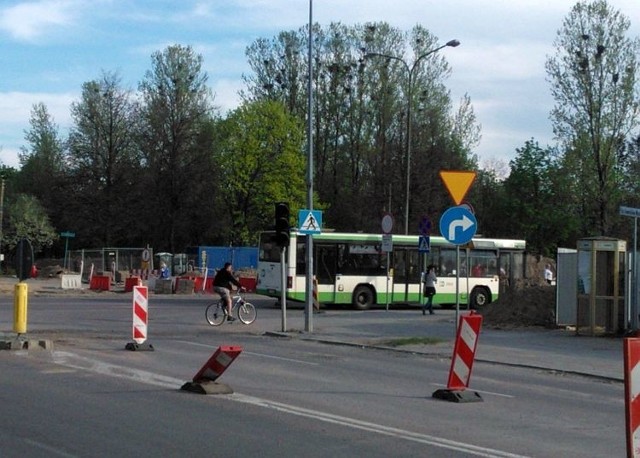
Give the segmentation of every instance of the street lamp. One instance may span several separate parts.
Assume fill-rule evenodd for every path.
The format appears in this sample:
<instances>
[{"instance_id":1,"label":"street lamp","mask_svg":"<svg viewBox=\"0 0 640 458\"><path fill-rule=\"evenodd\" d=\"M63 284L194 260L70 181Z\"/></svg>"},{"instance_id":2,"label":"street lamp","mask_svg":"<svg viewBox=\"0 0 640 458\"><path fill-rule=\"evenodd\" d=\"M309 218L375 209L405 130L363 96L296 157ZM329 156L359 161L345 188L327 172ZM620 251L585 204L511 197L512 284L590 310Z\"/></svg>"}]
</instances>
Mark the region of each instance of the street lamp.
<instances>
[{"instance_id":1,"label":"street lamp","mask_svg":"<svg viewBox=\"0 0 640 458\"><path fill-rule=\"evenodd\" d=\"M459 41L454 39L417 57L411 66L401 57L372 52L365 54L364 58L377 57L383 57L401 62L408 73L407 106L407 118L406 157L406 187L405 194L406 198L405 203L405 234L408 234L409 216L410 184L411 160L411 137L412 131L411 114L412 96L414 72L420 62L427 57L446 47L456 47L460 45Z\"/></svg>"}]
</instances>

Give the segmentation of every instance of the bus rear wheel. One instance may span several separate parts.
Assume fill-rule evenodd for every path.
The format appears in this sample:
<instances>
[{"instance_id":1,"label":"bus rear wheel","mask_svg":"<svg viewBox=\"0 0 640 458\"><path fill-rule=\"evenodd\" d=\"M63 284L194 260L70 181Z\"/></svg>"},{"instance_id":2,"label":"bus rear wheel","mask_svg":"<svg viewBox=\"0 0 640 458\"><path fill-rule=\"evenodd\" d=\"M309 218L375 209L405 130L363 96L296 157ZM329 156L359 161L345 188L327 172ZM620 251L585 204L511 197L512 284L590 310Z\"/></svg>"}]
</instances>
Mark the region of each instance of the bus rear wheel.
<instances>
[{"instance_id":1,"label":"bus rear wheel","mask_svg":"<svg viewBox=\"0 0 640 458\"><path fill-rule=\"evenodd\" d=\"M477 287L473 289L471 294L470 301L471 308L476 309L484 306L490 303L491 301L490 291L484 287Z\"/></svg>"},{"instance_id":2,"label":"bus rear wheel","mask_svg":"<svg viewBox=\"0 0 640 458\"><path fill-rule=\"evenodd\" d=\"M356 309L361 310L365 310L370 308L374 303L374 294L372 288L368 286L358 286L355 290L353 294L353 305Z\"/></svg>"}]
</instances>

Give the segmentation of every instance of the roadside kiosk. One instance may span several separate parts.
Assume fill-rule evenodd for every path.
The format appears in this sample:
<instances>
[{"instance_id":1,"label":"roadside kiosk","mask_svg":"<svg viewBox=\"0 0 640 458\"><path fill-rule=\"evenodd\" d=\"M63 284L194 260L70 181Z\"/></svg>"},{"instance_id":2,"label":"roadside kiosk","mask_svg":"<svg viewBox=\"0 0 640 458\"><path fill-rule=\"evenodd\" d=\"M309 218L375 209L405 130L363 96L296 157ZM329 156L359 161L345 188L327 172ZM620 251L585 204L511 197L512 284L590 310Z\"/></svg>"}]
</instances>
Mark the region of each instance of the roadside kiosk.
<instances>
[{"instance_id":1,"label":"roadside kiosk","mask_svg":"<svg viewBox=\"0 0 640 458\"><path fill-rule=\"evenodd\" d=\"M577 267L578 271L577 286L577 310L576 333L580 335L596 336L620 334L626 328L625 279L626 241L604 237L579 239L577 246Z\"/></svg>"}]
</instances>

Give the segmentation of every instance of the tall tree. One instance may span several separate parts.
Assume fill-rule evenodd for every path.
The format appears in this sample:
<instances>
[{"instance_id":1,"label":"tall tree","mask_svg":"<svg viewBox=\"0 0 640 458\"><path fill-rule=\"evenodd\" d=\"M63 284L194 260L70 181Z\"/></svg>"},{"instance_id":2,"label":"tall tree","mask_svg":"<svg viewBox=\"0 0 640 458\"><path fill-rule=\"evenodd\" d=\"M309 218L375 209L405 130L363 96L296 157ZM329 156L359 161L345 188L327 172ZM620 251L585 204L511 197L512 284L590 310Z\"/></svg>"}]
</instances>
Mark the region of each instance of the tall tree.
<instances>
[{"instance_id":1,"label":"tall tree","mask_svg":"<svg viewBox=\"0 0 640 458\"><path fill-rule=\"evenodd\" d=\"M511 171L509 176L504 182L502 206L494 215L509 215L509 218L499 220L501 228L496 231L496 235L522 238L526 240L530 251L547 256L552 256L558 246L575 246L577 229L579 227L580 213L574 203L574 196L579 194L571 177L564 172L562 160L554 149L540 147L536 141L528 140L523 147L516 150L516 158L510 162Z\"/></svg>"},{"instance_id":2,"label":"tall tree","mask_svg":"<svg viewBox=\"0 0 640 458\"><path fill-rule=\"evenodd\" d=\"M407 72L398 59L391 60L381 56L388 55L402 59L407 55L416 57L436 48L440 44L435 36L419 25L409 32L403 32L384 23L349 26L334 22L326 28L314 27L313 84L314 108L314 186L322 201L331 203L325 213L325 221L329 226L343 230L377 230L381 211L395 211L398 217L405 205L407 117L407 104L412 106L412 138L410 208L414 220L428 209L439 210L447 198L437 180L437 170L445 164L455 167L474 163L469 156L478 139L473 109L467 97L456 114L444 83L451 70L440 52L422 61L414 73L410 92ZM249 88L242 94L246 101L267 98L281 101L301 122L306 120L306 97L308 28L281 34L270 41L261 39L248 48L247 54L253 73L245 78Z\"/></svg>"},{"instance_id":3,"label":"tall tree","mask_svg":"<svg viewBox=\"0 0 640 458\"><path fill-rule=\"evenodd\" d=\"M65 169L64 148L64 142L59 133L59 128L45 104L41 102L33 105L30 118L30 128L25 131L25 139L28 145L20 149L19 158L21 166L20 173L15 176L15 188L11 192L32 194L40 201L53 221L59 221L62 217L68 196L64 196L64 173Z\"/></svg>"},{"instance_id":4,"label":"tall tree","mask_svg":"<svg viewBox=\"0 0 640 458\"><path fill-rule=\"evenodd\" d=\"M545 62L552 93L556 103L551 115L555 134L563 143L573 159L566 165L575 165L574 176L581 180L584 200L585 219L594 221L595 232L604 235L610 233L612 218L619 202L620 169L618 162L626 138L640 121L637 76L637 57L640 51L640 40L627 37L630 25L629 20L603 0L577 2L565 19L555 41L556 53ZM594 232L588 226L585 231Z\"/></svg>"},{"instance_id":5,"label":"tall tree","mask_svg":"<svg viewBox=\"0 0 640 458\"><path fill-rule=\"evenodd\" d=\"M135 182L139 172L139 161L135 141L135 119L134 106L130 92L122 87L118 74L105 72L100 79L83 83L81 100L72 104L71 113L74 124L69 137L69 164L68 171L71 194L76 198L70 208L74 215L66 223L69 229L77 231L79 240L90 246L110 246L131 241L130 234L136 227L131 196L136 196Z\"/></svg>"},{"instance_id":6,"label":"tall tree","mask_svg":"<svg viewBox=\"0 0 640 458\"><path fill-rule=\"evenodd\" d=\"M38 253L44 248L52 245L54 241L59 238L57 233L51 224L46 212L42 205L34 195L24 194L18 194L9 206L9 215L7 229L3 237L4 243L9 250L15 248L19 241L24 238L28 239L32 245L34 253Z\"/></svg>"},{"instance_id":7,"label":"tall tree","mask_svg":"<svg viewBox=\"0 0 640 458\"><path fill-rule=\"evenodd\" d=\"M227 243L242 244L256 244L258 232L273 226L274 203L280 201L289 202L292 214L297 214L296 210L304 208L306 195L305 179L304 130L298 119L289 114L280 102L264 100L251 103L246 103L231 113L227 119L220 124L221 138L217 146L216 163L220 170L219 179L221 197L225 207L225 219L228 228L225 239Z\"/></svg>"},{"instance_id":8,"label":"tall tree","mask_svg":"<svg viewBox=\"0 0 640 458\"><path fill-rule=\"evenodd\" d=\"M142 99L140 141L147 173L148 207L151 211L145 217L155 225L147 227L150 240L157 249L167 249L173 252L193 242L190 236L193 224L212 217L207 199L213 194L214 188L209 186L212 175L211 149L212 136L202 134L209 131L214 113L213 98L210 90L206 85L208 77L202 68L203 58L187 46L173 45L151 55L152 67L146 73L139 87Z\"/></svg>"}]
</instances>

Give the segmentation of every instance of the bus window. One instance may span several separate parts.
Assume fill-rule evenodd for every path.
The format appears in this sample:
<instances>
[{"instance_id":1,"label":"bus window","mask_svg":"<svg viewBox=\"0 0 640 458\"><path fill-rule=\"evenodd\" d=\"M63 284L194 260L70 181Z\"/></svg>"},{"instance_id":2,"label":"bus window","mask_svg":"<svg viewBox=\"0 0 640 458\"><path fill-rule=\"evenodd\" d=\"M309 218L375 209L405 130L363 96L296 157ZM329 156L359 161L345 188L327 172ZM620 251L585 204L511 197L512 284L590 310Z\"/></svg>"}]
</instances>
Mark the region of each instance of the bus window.
<instances>
[{"instance_id":1,"label":"bus window","mask_svg":"<svg viewBox=\"0 0 640 458\"><path fill-rule=\"evenodd\" d=\"M501 252L500 257L499 274L501 281L506 283L508 285L510 280L511 262L511 253L507 252Z\"/></svg>"},{"instance_id":2,"label":"bus window","mask_svg":"<svg viewBox=\"0 0 640 458\"><path fill-rule=\"evenodd\" d=\"M394 283L405 283L407 276L406 271L407 265L406 258L407 252L403 250L395 250L393 257L393 279Z\"/></svg>"},{"instance_id":3,"label":"bus window","mask_svg":"<svg viewBox=\"0 0 640 458\"><path fill-rule=\"evenodd\" d=\"M296 275L301 276L306 276L306 265L307 267L306 258L306 237L298 237L296 243Z\"/></svg>"},{"instance_id":4,"label":"bus window","mask_svg":"<svg viewBox=\"0 0 640 458\"><path fill-rule=\"evenodd\" d=\"M339 264L341 267L341 273L345 275L381 275L380 268L386 268L386 256L382 265L382 259L379 245L366 245L356 244L342 245L339 245Z\"/></svg>"},{"instance_id":5,"label":"bus window","mask_svg":"<svg viewBox=\"0 0 640 458\"><path fill-rule=\"evenodd\" d=\"M495 251L483 250L471 250L469 261L471 276L474 277L481 277L497 275L497 254Z\"/></svg>"},{"instance_id":6,"label":"bus window","mask_svg":"<svg viewBox=\"0 0 640 458\"><path fill-rule=\"evenodd\" d=\"M455 276L458 274L456 264L456 249L441 249L440 264L440 276ZM467 261L466 250L461 249L459 253L460 255L460 267L459 276L463 277L467 275Z\"/></svg>"},{"instance_id":7,"label":"bus window","mask_svg":"<svg viewBox=\"0 0 640 458\"><path fill-rule=\"evenodd\" d=\"M409 283L419 283L421 279L421 274L422 270L420 264L420 253L416 250L408 250L407 253L408 266L407 277Z\"/></svg>"},{"instance_id":8,"label":"bus window","mask_svg":"<svg viewBox=\"0 0 640 458\"><path fill-rule=\"evenodd\" d=\"M315 250L316 254L316 275L319 284L334 284L335 282L337 259L337 252L336 245L317 245Z\"/></svg>"},{"instance_id":9,"label":"bus window","mask_svg":"<svg viewBox=\"0 0 640 458\"><path fill-rule=\"evenodd\" d=\"M263 233L261 236L259 250L259 260L266 262L280 262L280 248L277 244L273 233Z\"/></svg>"}]
</instances>

